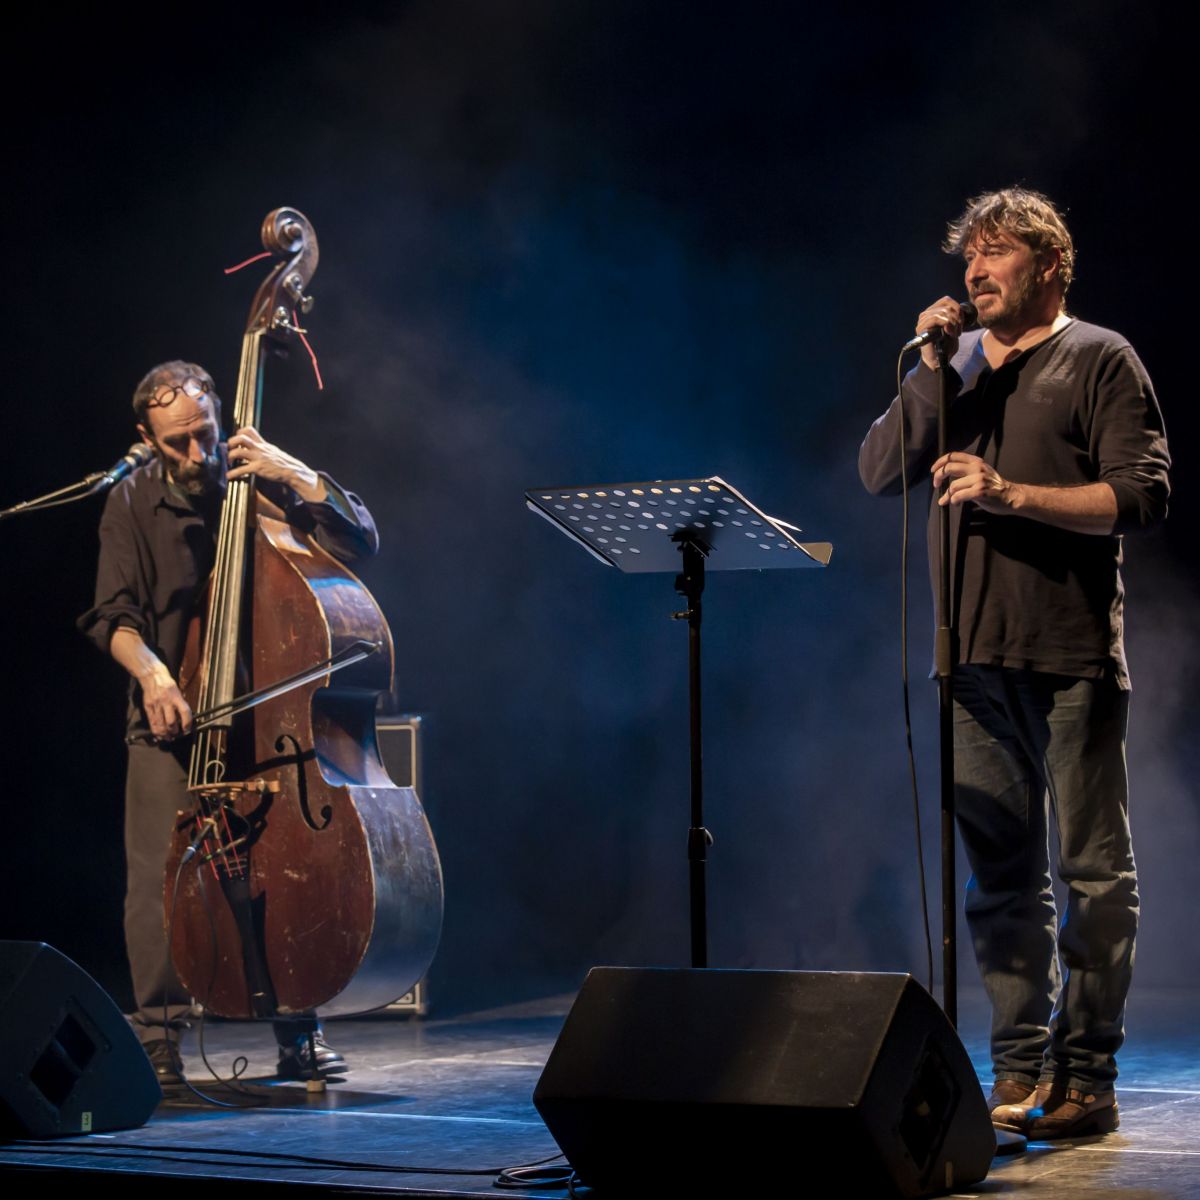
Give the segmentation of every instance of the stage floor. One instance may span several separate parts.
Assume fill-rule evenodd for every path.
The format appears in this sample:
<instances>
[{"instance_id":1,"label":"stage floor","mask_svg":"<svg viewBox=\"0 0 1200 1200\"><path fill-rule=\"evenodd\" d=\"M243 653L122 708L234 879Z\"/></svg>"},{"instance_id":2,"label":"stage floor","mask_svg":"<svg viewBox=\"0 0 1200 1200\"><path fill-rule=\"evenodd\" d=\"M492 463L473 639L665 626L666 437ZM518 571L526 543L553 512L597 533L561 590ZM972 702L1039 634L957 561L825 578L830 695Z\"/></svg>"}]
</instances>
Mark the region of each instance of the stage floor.
<instances>
[{"instance_id":1,"label":"stage floor","mask_svg":"<svg viewBox=\"0 0 1200 1200\"><path fill-rule=\"evenodd\" d=\"M569 997L449 1019L377 1019L329 1023L327 1037L349 1060L351 1071L323 1095L309 1098L302 1085L266 1085L275 1059L269 1030L248 1024L210 1023L206 1037L207 1058L225 1076L240 1054L249 1061L243 1077L266 1105L237 1111L206 1106L193 1098L167 1100L141 1130L55 1142L0 1145L0 1167L7 1196L21 1196L49 1186L48 1172L71 1172L54 1182L85 1186L83 1173L100 1172L124 1194L164 1193L174 1197L217 1186L260 1194L307 1187L431 1197L494 1197L505 1194L492 1185L499 1169L552 1158L558 1150L531 1104L531 1093L558 1032ZM1023 1156L996 1160L987 1181L958 1196L1053 1197L1057 1200L1200 1198L1200 996L1193 992L1134 989L1119 1089L1122 1128L1106 1138L1031 1146ZM986 1010L981 994L966 991L961 998L961 1032L978 1070L986 1067ZM780 1155L781 1176L769 1195L818 1194L804 1184L806 1163L789 1161ZM230 1098L229 1093L203 1082L206 1074L192 1036L187 1053L188 1077L213 1094ZM563 1198L566 1188L512 1189L513 1197ZM638 1194L671 1197L679 1194L667 1180ZM821 1199L840 1200L842 1193L821 1188ZM417 1173L415 1167L435 1168L440 1174Z\"/></svg>"}]
</instances>

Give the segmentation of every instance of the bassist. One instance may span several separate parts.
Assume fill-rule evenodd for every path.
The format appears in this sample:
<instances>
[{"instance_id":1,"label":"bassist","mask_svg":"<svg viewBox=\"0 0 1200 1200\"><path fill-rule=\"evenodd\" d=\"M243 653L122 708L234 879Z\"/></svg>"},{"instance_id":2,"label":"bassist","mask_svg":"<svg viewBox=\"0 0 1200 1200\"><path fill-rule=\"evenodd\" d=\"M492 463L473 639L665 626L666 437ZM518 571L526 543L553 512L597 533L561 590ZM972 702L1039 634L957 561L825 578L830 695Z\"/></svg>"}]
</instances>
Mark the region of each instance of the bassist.
<instances>
[{"instance_id":1,"label":"bassist","mask_svg":"<svg viewBox=\"0 0 1200 1200\"><path fill-rule=\"evenodd\" d=\"M130 674L125 831L127 866L125 933L137 1007L131 1020L164 1085L182 1082L179 1042L192 1002L168 964L162 913L163 874L177 811L188 807L188 749L181 739L191 731L192 712L178 684L192 614L201 606L214 558L214 542L227 480L254 475L260 501L343 563L374 555L379 541L370 513L358 498L267 441L250 425L221 442L220 402L209 374L196 364L173 360L154 367L139 384L132 400L138 432L155 451L155 460L130 474L108 497L100 527L101 548L94 607L78 621L81 630ZM275 1021L280 1078L297 1079L310 1074L308 1033L314 1018L293 1017ZM324 1075L345 1071L344 1059L317 1032L317 1067Z\"/></svg>"}]
</instances>

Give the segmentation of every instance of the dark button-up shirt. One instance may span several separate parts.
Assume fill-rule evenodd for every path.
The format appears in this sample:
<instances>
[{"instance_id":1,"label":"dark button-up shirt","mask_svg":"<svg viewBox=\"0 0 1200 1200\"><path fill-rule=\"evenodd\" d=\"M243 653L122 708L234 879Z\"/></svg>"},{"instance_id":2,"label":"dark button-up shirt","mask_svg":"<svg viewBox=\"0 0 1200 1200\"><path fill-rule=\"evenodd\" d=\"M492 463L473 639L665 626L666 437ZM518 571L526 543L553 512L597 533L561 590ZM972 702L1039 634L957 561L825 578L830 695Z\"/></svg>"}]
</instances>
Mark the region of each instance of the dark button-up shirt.
<instances>
[{"instance_id":1,"label":"dark button-up shirt","mask_svg":"<svg viewBox=\"0 0 1200 1200\"><path fill-rule=\"evenodd\" d=\"M158 459L127 476L108 496L100 523L100 552L94 606L77 621L79 629L107 654L114 630L123 626L135 629L176 678L184 654L189 623L198 606L213 565L223 489L207 497L190 497L171 484ZM342 489L323 473L327 499L314 503L302 501L288 486L257 480L258 492L282 509L289 524L314 537L318 544L343 563L374 555L379 539L371 515L358 497ZM127 734L131 739L149 734L138 685L131 680Z\"/></svg>"}]
</instances>

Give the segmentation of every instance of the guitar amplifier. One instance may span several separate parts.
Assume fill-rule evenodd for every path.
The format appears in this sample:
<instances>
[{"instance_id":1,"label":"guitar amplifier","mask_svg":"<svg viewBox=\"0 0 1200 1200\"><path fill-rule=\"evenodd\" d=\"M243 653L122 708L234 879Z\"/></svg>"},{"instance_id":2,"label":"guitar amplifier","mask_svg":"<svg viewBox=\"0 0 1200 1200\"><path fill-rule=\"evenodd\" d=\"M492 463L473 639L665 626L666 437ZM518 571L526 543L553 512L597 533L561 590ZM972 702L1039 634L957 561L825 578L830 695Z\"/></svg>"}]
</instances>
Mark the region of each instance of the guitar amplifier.
<instances>
[{"instance_id":1,"label":"guitar amplifier","mask_svg":"<svg viewBox=\"0 0 1200 1200\"><path fill-rule=\"evenodd\" d=\"M420 715L379 713L376 719L377 738L382 759L387 772L396 785L414 787L424 806L423 782L423 751L421 733L424 718Z\"/></svg>"},{"instance_id":2,"label":"guitar amplifier","mask_svg":"<svg viewBox=\"0 0 1200 1200\"><path fill-rule=\"evenodd\" d=\"M413 787L428 812L423 787L423 761L424 755L421 733L424 718L420 715L387 713L377 714L376 731L381 756L388 774L396 785ZM428 981L422 978L406 994L387 1006L383 1011L400 1015L425 1016L428 1010Z\"/></svg>"}]
</instances>

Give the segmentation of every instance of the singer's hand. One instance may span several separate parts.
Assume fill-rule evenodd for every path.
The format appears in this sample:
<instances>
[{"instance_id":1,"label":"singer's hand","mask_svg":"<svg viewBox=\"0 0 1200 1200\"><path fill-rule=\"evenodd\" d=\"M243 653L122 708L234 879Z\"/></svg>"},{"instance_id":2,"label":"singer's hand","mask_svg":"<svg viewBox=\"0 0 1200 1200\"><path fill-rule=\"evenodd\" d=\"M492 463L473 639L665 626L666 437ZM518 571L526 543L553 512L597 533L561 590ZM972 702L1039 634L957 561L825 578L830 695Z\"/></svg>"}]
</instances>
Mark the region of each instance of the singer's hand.
<instances>
[{"instance_id":1,"label":"singer's hand","mask_svg":"<svg viewBox=\"0 0 1200 1200\"><path fill-rule=\"evenodd\" d=\"M914 332L921 334L932 328L940 326L944 331L943 342L948 359L957 351L958 339L962 331L962 317L959 302L948 296L944 296L920 313ZM938 363L936 351L932 345L927 345L921 348L921 358L931 370L936 370Z\"/></svg>"},{"instance_id":2,"label":"singer's hand","mask_svg":"<svg viewBox=\"0 0 1200 1200\"><path fill-rule=\"evenodd\" d=\"M253 426L245 426L228 440L228 449L231 466L227 473L228 480L253 475L289 485L302 500L318 502L326 497L326 487L316 472L278 447L266 441Z\"/></svg>"},{"instance_id":3,"label":"singer's hand","mask_svg":"<svg viewBox=\"0 0 1200 1200\"><path fill-rule=\"evenodd\" d=\"M958 505L970 500L986 511L997 514L1011 514L1018 505L1021 486L1005 479L989 464L980 458L962 451L953 451L939 458L932 466L932 478L935 491L948 481L948 487L938 500L939 506Z\"/></svg>"}]
</instances>

